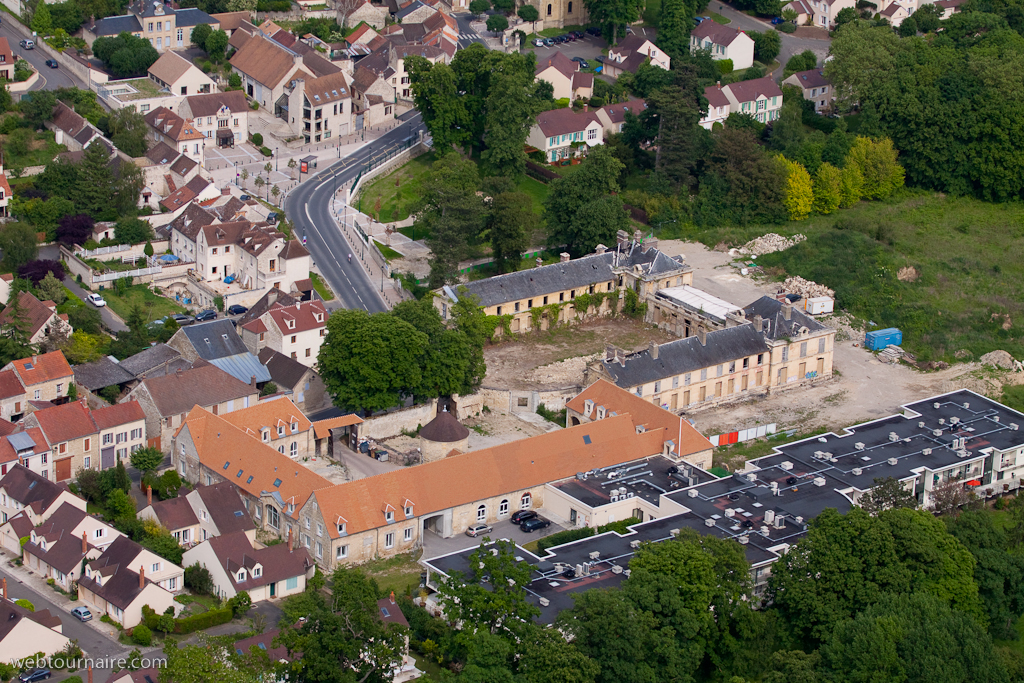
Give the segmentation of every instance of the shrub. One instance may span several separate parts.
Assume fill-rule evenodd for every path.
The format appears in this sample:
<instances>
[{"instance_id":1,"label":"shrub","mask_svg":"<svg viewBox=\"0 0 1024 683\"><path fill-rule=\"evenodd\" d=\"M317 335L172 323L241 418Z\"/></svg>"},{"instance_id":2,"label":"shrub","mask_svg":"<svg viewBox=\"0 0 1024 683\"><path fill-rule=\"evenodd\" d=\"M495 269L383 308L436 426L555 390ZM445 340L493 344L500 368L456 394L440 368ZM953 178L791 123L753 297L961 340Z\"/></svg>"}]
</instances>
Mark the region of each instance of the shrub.
<instances>
[{"instance_id":1,"label":"shrub","mask_svg":"<svg viewBox=\"0 0 1024 683\"><path fill-rule=\"evenodd\" d=\"M596 533L594 529L585 527L578 529L571 529L555 533L543 538L538 541L538 551L542 552L549 548L592 536Z\"/></svg>"},{"instance_id":2,"label":"shrub","mask_svg":"<svg viewBox=\"0 0 1024 683\"><path fill-rule=\"evenodd\" d=\"M224 608L212 609L204 613L176 619L174 621L174 634L187 634L199 630L205 629L230 622L233 617L233 611L229 606Z\"/></svg>"},{"instance_id":3,"label":"shrub","mask_svg":"<svg viewBox=\"0 0 1024 683\"><path fill-rule=\"evenodd\" d=\"M152 641L152 633L150 629L144 624L139 624L133 628L131 636L133 643L142 647L147 647L151 645Z\"/></svg>"},{"instance_id":4,"label":"shrub","mask_svg":"<svg viewBox=\"0 0 1024 683\"><path fill-rule=\"evenodd\" d=\"M208 569L196 563L184 569L184 585L194 593L209 595L213 595L214 586L211 575Z\"/></svg>"},{"instance_id":5,"label":"shrub","mask_svg":"<svg viewBox=\"0 0 1024 683\"><path fill-rule=\"evenodd\" d=\"M263 138L262 134L258 133L254 133L252 136L252 141L255 146L260 147L263 145Z\"/></svg>"},{"instance_id":6,"label":"shrub","mask_svg":"<svg viewBox=\"0 0 1024 683\"><path fill-rule=\"evenodd\" d=\"M260 148L261 153L265 156L269 157L273 155L273 153L271 149L267 147L264 146Z\"/></svg>"},{"instance_id":7,"label":"shrub","mask_svg":"<svg viewBox=\"0 0 1024 683\"><path fill-rule=\"evenodd\" d=\"M793 23L786 22L777 26L778 30L784 33L790 34L794 33L797 27Z\"/></svg>"},{"instance_id":8,"label":"shrub","mask_svg":"<svg viewBox=\"0 0 1024 683\"><path fill-rule=\"evenodd\" d=\"M26 599L19 599L15 601L15 604L24 608L32 612L36 612L33 603Z\"/></svg>"},{"instance_id":9,"label":"shrub","mask_svg":"<svg viewBox=\"0 0 1024 683\"><path fill-rule=\"evenodd\" d=\"M715 63L718 69L719 73L723 75L731 73L734 69L734 65L733 60L729 59L724 59L722 60L717 60Z\"/></svg>"},{"instance_id":10,"label":"shrub","mask_svg":"<svg viewBox=\"0 0 1024 683\"><path fill-rule=\"evenodd\" d=\"M228 606L232 611L235 618L243 616L250 608L252 604L251 596L245 591L240 591L235 596L228 600Z\"/></svg>"}]
</instances>

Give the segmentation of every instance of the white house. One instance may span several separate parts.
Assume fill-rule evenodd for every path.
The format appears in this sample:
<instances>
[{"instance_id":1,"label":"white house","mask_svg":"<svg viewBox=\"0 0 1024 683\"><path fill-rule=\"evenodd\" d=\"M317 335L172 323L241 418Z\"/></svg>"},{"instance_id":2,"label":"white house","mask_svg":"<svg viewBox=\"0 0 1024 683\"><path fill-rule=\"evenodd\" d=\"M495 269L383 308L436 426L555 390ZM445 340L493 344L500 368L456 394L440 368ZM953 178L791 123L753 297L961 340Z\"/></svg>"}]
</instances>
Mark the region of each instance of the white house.
<instances>
[{"instance_id":1,"label":"white house","mask_svg":"<svg viewBox=\"0 0 1024 683\"><path fill-rule=\"evenodd\" d=\"M240 326L240 333L243 340L252 353L257 354L264 348L270 348L309 367L315 366L320 348L326 336L326 324L328 313L322 301L299 301L286 306L276 302L261 316Z\"/></svg>"},{"instance_id":2,"label":"white house","mask_svg":"<svg viewBox=\"0 0 1024 683\"><path fill-rule=\"evenodd\" d=\"M205 93L217 92L217 86L210 77L188 60L174 52L169 51L162 54L148 69L149 78L174 95L193 95Z\"/></svg>"},{"instance_id":3,"label":"white house","mask_svg":"<svg viewBox=\"0 0 1024 683\"><path fill-rule=\"evenodd\" d=\"M606 105L594 111L603 127L604 136L607 136L622 132L625 118L628 113L639 116L648 106L643 99L635 98L625 102Z\"/></svg>"},{"instance_id":4,"label":"white house","mask_svg":"<svg viewBox=\"0 0 1024 683\"><path fill-rule=\"evenodd\" d=\"M315 564L305 548L294 549L291 535L287 542L256 549L245 532L240 531L212 538L183 553L183 562L187 567L197 563L209 570L218 596L228 600L240 591L247 591L254 603L264 600L288 596L305 591L306 580L315 572Z\"/></svg>"},{"instance_id":5,"label":"white house","mask_svg":"<svg viewBox=\"0 0 1024 683\"><path fill-rule=\"evenodd\" d=\"M705 97L708 101L708 113L700 120L700 125L706 129L711 130L716 123L724 124L730 113L731 103L722 86L719 84L714 86L709 86L705 88Z\"/></svg>"},{"instance_id":6,"label":"white house","mask_svg":"<svg viewBox=\"0 0 1024 683\"><path fill-rule=\"evenodd\" d=\"M691 34L691 51L709 49L714 60L732 60L734 70L749 68L754 62L754 41L743 32L722 25L710 20L704 20L694 28Z\"/></svg>"},{"instance_id":7,"label":"white house","mask_svg":"<svg viewBox=\"0 0 1024 683\"><path fill-rule=\"evenodd\" d=\"M578 63L571 60L562 52L555 52L553 55L540 61L535 68L535 80L549 82L552 86L554 99L567 99L574 100L582 98L588 99L592 96L594 80L594 73L580 71Z\"/></svg>"},{"instance_id":8,"label":"white house","mask_svg":"<svg viewBox=\"0 0 1024 683\"><path fill-rule=\"evenodd\" d=\"M608 50L608 58L604 62L604 74L615 78L625 72L636 73L637 69L647 60L654 66L669 70L671 62L669 55L659 48L649 38L636 34L632 34Z\"/></svg>"},{"instance_id":9,"label":"white house","mask_svg":"<svg viewBox=\"0 0 1024 683\"><path fill-rule=\"evenodd\" d=\"M783 96L782 91L771 77L766 76L762 78L730 84L721 88L730 102L730 111L749 115L763 123L771 122L778 118L782 106Z\"/></svg>"},{"instance_id":10,"label":"white house","mask_svg":"<svg viewBox=\"0 0 1024 683\"><path fill-rule=\"evenodd\" d=\"M549 162L578 155L577 148L584 146L590 147L599 144L603 144L603 126L595 113L587 111L575 112L569 108L562 108L539 113L527 139L527 144L541 151Z\"/></svg>"}]
</instances>

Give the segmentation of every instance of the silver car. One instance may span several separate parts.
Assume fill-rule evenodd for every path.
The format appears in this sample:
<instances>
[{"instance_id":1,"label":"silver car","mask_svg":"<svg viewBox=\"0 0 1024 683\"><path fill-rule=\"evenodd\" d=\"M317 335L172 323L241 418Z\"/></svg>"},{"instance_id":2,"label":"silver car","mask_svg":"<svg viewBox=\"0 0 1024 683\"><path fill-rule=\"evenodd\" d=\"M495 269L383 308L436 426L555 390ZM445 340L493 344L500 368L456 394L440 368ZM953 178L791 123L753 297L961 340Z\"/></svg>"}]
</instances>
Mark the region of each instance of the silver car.
<instances>
[{"instance_id":1,"label":"silver car","mask_svg":"<svg viewBox=\"0 0 1024 683\"><path fill-rule=\"evenodd\" d=\"M492 527L484 523L478 523L467 528L466 535L472 537L476 537L485 534L491 533Z\"/></svg>"}]
</instances>

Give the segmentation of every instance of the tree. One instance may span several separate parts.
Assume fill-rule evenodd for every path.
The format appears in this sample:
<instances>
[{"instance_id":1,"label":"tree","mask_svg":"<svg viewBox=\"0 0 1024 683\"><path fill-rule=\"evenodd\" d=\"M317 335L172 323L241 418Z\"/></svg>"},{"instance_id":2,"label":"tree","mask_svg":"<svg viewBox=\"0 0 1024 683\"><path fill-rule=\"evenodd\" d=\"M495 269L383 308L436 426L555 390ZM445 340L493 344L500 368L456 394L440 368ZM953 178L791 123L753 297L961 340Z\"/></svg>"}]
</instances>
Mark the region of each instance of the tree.
<instances>
[{"instance_id":1,"label":"tree","mask_svg":"<svg viewBox=\"0 0 1024 683\"><path fill-rule=\"evenodd\" d=\"M515 12L516 6L516 0L493 0L493 6L495 10L501 12L506 16L510 16Z\"/></svg>"},{"instance_id":2,"label":"tree","mask_svg":"<svg viewBox=\"0 0 1024 683\"><path fill-rule=\"evenodd\" d=\"M874 140L859 136L850 149L846 162L846 167L853 166L858 168L863 179L862 196L869 199L886 199L904 185L905 170L897 161L897 153L890 139Z\"/></svg>"},{"instance_id":3,"label":"tree","mask_svg":"<svg viewBox=\"0 0 1024 683\"><path fill-rule=\"evenodd\" d=\"M924 33L928 33L935 32L940 26L943 13L942 8L931 4L920 5L911 17L915 22L918 30Z\"/></svg>"},{"instance_id":4,"label":"tree","mask_svg":"<svg viewBox=\"0 0 1024 683\"><path fill-rule=\"evenodd\" d=\"M536 22L539 18L539 12L537 8L532 5L524 4L518 9L517 14L524 22Z\"/></svg>"},{"instance_id":5,"label":"tree","mask_svg":"<svg viewBox=\"0 0 1024 683\"><path fill-rule=\"evenodd\" d=\"M71 309L68 314L70 323L74 329L92 335L96 335L100 333L100 327L102 323L102 319L100 313L96 309L83 306L78 306Z\"/></svg>"},{"instance_id":6,"label":"tree","mask_svg":"<svg viewBox=\"0 0 1024 683\"><path fill-rule=\"evenodd\" d=\"M35 259L37 254L37 235L34 229L26 223L16 222L7 224L0 229L0 250L3 254L2 265L8 272L15 271L24 264Z\"/></svg>"},{"instance_id":7,"label":"tree","mask_svg":"<svg viewBox=\"0 0 1024 683\"><path fill-rule=\"evenodd\" d=\"M174 639L168 639L163 650L167 661L159 670L159 683L208 683L213 680L222 683L259 683L263 677L231 662L227 651L222 646L189 645L179 648Z\"/></svg>"},{"instance_id":8,"label":"tree","mask_svg":"<svg viewBox=\"0 0 1024 683\"><path fill-rule=\"evenodd\" d=\"M184 586L194 593L205 595L212 595L214 591L214 584L211 573L208 569L197 562L190 566L184 568Z\"/></svg>"},{"instance_id":9,"label":"tree","mask_svg":"<svg viewBox=\"0 0 1024 683\"><path fill-rule=\"evenodd\" d=\"M243 616L248 612L252 605L252 599L247 591L239 591L237 594L228 600L228 606L231 607L234 617L239 618Z\"/></svg>"},{"instance_id":10,"label":"tree","mask_svg":"<svg viewBox=\"0 0 1024 683\"><path fill-rule=\"evenodd\" d=\"M480 15L488 11L491 7L489 0L472 0L469 7L469 11L473 14Z\"/></svg>"},{"instance_id":11,"label":"tree","mask_svg":"<svg viewBox=\"0 0 1024 683\"><path fill-rule=\"evenodd\" d=\"M338 310L327 319L327 335L321 347L318 363L323 380L334 397L335 405L349 409L375 411L398 406L410 388L418 385L421 381L418 359L419 350L427 343L427 337L405 321L388 314L371 315L362 310ZM396 344L396 340L403 340L401 344Z\"/></svg>"},{"instance_id":12,"label":"tree","mask_svg":"<svg viewBox=\"0 0 1024 683\"><path fill-rule=\"evenodd\" d=\"M113 111L109 118L109 126L111 134L111 140L117 148L135 159L144 156L148 147L146 138L148 127L143 114L137 111L133 104Z\"/></svg>"},{"instance_id":13,"label":"tree","mask_svg":"<svg viewBox=\"0 0 1024 683\"><path fill-rule=\"evenodd\" d=\"M32 17L31 26L32 30L42 36L50 35L52 26L52 22L50 10L46 2L40 2L36 7Z\"/></svg>"},{"instance_id":14,"label":"tree","mask_svg":"<svg viewBox=\"0 0 1024 683\"><path fill-rule=\"evenodd\" d=\"M457 328L446 326L437 309L427 297L421 300L404 301L395 306L392 315L406 322L426 337L426 345L418 349L417 364L419 368L419 381L406 387L406 392L420 398L430 398L458 393L462 394L471 393L474 387L478 386L483 377L471 378L468 367L472 360L472 345L474 341Z\"/></svg>"},{"instance_id":15,"label":"tree","mask_svg":"<svg viewBox=\"0 0 1024 683\"><path fill-rule=\"evenodd\" d=\"M24 117L33 127L38 129L43 127L44 122L52 120L53 116L53 111L56 104L56 96L54 92L50 91L34 91L29 99L19 102L19 108Z\"/></svg>"},{"instance_id":16,"label":"tree","mask_svg":"<svg viewBox=\"0 0 1024 683\"><path fill-rule=\"evenodd\" d=\"M498 33L502 32L508 28L508 20L504 15L498 14L490 15L487 20L486 25L487 30L493 33Z\"/></svg>"},{"instance_id":17,"label":"tree","mask_svg":"<svg viewBox=\"0 0 1024 683\"><path fill-rule=\"evenodd\" d=\"M66 0L65 2L48 4L51 16L51 24L56 29L62 29L68 34L75 34L81 27L86 17L79 5L73 0Z\"/></svg>"},{"instance_id":18,"label":"tree","mask_svg":"<svg viewBox=\"0 0 1024 683\"><path fill-rule=\"evenodd\" d=\"M592 22L599 24L606 28L606 36L610 36L609 43L615 43L619 36L619 28L634 23L640 18L640 14L645 4L643 0L584 0L584 4L588 11Z\"/></svg>"},{"instance_id":19,"label":"tree","mask_svg":"<svg viewBox=\"0 0 1024 683\"><path fill-rule=\"evenodd\" d=\"M229 38L225 31L219 29L212 32L206 40L204 44L204 49L212 59L219 61L223 59L225 50L228 44Z\"/></svg>"},{"instance_id":20,"label":"tree","mask_svg":"<svg viewBox=\"0 0 1024 683\"><path fill-rule=\"evenodd\" d=\"M76 329L71 336L68 345L62 350L69 363L77 365L98 360L101 356L100 349L103 342L102 337ZM77 327L71 322L73 328Z\"/></svg>"},{"instance_id":21,"label":"tree","mask_svg":"<svg viewBox=\"0 0 1024 683\"><path fill-rule=\"evenodd\" d=\"M974 491L968 488L964 481L957 478L951 478L934 487L932 491L932 510L937 514L953 517L958 517L961 509L973 502L976 498Z\"/></svg>"},{"instance_id":22,"label":"tree","mask_svg":"<svg viewBox=\"0 0 1024 683\"><path fill-rule=\"evenodd\" d=\"M539 225L539 218L532 210L532 202L527 194L516 192L507 192L493 196L487 222L487 230L496 266L499 274L517 270L520 263L522 254L530 244L530 237Z\"/></svg>"},{"instance_id":23,"label":"tree","mask_svg":"<svg viewBox=\"0 0 1024 683\"><path fill-rule=\"evenodd\" d=\"M487 100L486 130L484 140L486 147L481 156L489 171L495 174L518 179L525 174L525 161L524 146L534 119L533 106L527 89L529 85L519 77L496 73ZM487 25L490 31L490 20Z\"/></svg>"},{"instance_id":24,"label":"tree","mask_svg":"<svg viewBox=\"0 0 1024 683\"><path fill-rule=\"evenodd\" d=\"M114 236L119 244L137 244L150 241L155 238L151 225L147 222L141 219L133 217L125 217L118 221L114 227Z\"/></svg>"},{"instance_id":25,"label":"tree","mask_svg":"<svg viewBox=\"0 0 1024 683\"><path fill-rule=\"evenodd\" d=\"M810 176L802 164L788 160L784 157L779 157L780 165L784 172L785 178L783 202L788 212L790 220L803 220L812 212L814 198L813 191L813 184Z\"/></svg>"},{"instance_id":26,"label":"tree","mask_svg":"<svg viewBox=\"0 0 1024 683\"><path fill-rule=\"evenodd\" d=\"M206 41L213 31L212 27L208 24L197 24L192 30L190 35L191 43L205 50Z\"/></svg>"},{"instance_id":27,"label":"tree","mask_svg":"<svg viewBox=\"0 0 1024 683\"><path fill-rule=\"evenodd\" d=\"M550 238L555 244L564 244L568 252L574 256L590 253L598 243L611 244L617 231L628 227L628 217L622 206L622 200L614 194L620 190L617 180L622 165L603 145L592 148L587 157L573 174L557 179L551 183L551 190L545 202L545 214L549 228Z\"/></svg>"},{"instance_id":28,"label":"tree","mask_svg":"<svg viewBox=\"0 0 1024 683\"><path fill-rule=\"evenodd\" d=\"M781 49L781 39L779 34L775 29L770 29L764 32L748 32L748 34L754 41L754 59L764 64L768 65L772 63L778 55Z\"/></svg>"},{"instance_id":29,"label":"tree","mask_svg":"<svg viewBox=\"0 0 1024 683\"><path fill-rule=\"evenodd\" d=\"M694 16L697 10L697 3L690 0L664 0L661 4L661 15L658 22L657 45L669 55L673 63L677 65L679 60L683 60L690 55L690 39L689 35L694 26Z\"/></svg>"},{"instance_id":30,"label":"tree","mask_svg":"<svg viewBox=\"0 0 1024 683\"><path fill-rule=\"evenodd\" d=\"M117 520L125 518L134 518L136 511L134 499L126 492L119 488L114 490L107 496L106 503L106 507L109 514L112 519Z\"/></svg>"},{"instance_id":31,"label":"tree","mask_svg":"<svg viewBox=\"0 0 1024 683\"><path fill-rule=\"evenodd\" d=\"M917 33L918 29L916 20L912 16L904 19L901 23L898 29L899 35L905 38L915 36Z\"/></svg>"},{"instance_id":32,"label":"tree","mask_svg":"<svg viewBox=\"0 0 1024 683\"><path fill-rule=\"evenodd\" d=\"M705 131L699 125L699 121L707 112L708 105L695 70L692 66L684 64L673 70L674 79L672 84L654 91L649 98L649 110L642 113L639 118L656 121L658 145L654 168L675 183L690 187L696 184L696 167L708 143Z\"/></svg>"},{"instance_id":33,"label":"tree","mask_svg":"<svg viewBox=\"0 0 1024 683\"><path fill-rule=\"evenodd\" d=\"M855 165L850 165L842 168L840 179L840 207L845 208L850 208L860 201L862 196L864 180L859 166Z\"/></svg>"},{"instance_id":34,"label":"tree","mask_svg":"<svg viewBox=\"0 0 1024 683\"><path fill-rule=\"evenodd\" d=\"M149 40L135 36L127 32L123 32L117 36L97 38L92 47L95 56L105 63L110 71L118 78L128 78L144 75L150 66L159 58L159 54Z\"/></svg>"},{"instance_id":35,"label":"tree","mask_svg":"<svg viewBox=\"0 0 1024 683\"><path fill-rule=\"evenodd\" d=\"M793 56L788 60L784 70L784 76L788 77L792 73L815 69L817 65L817 55L809 49L799 54Z\"/></svg>"},{"instance_id":36,"label":"tree","mask_svg":"<svg viewBox=\"0 0 1024 683\"><path fill-rule=\"evenodd\" d=\"M409 74L414 101L423 118L424 124L430 132L434 143L434 148L441 154L452 147L464 145L470 141L471 132L468 127L468 115L463 100L460 95L455 73L451 66L441 63L433 64L417 55L412 55L406 61L406 69Z\"/></svg>"},{"instance_id":37,"label":"tree","mask_svg":"<svg viewBox=\"0 0 1024 683\"><path fill-rule=\"evenodd\" d=\"M779 173L777 163L758 146L751 132L731 125L732 114L728 126L713 134L714 144L712 151L705 159L705 172L700 181L700 192L695 205L694 218L699 225L713 225L776 222L786 219L787 212L783 202L785 177Z\"/></svg>"},{"instance_id":38,"label":"tree","mask_svg":"<svg viewBox=\"0 0 1024 683\"><path fill-rule=\"evenodd\" d=\"M49 274L54 274L58 280L63 280L65 273L63 264L59 261L41 259L28 262L19 267L18 272L19 277L31 281L35 287Z\"/></svg>"},{"instance_id":39,"label":"tree","mask_svg":"<svg viewBox=\"0 0 1024 683\"><path fill-rule=\"evenodd\" d=\"M481 197L476 194L480 183L475 164L451 152L434 162L429 173L423 181L423 195L415 207L419 213L415 225L425 227L431 235L426 241L432 252L430 282L432 288L456 282L459 261L468 255L468 245L477 238L483 223L485 208Z\"/></svg>"},{"instance_id":40,"label":"tree","mask_svg":"<svg viewBox=\"0 0 1024 683\"><path fill-rule=\"evenodd\" d=\"M835 22L837 28L841 27L846 24L857 20L859 16L857 10L853 7L846 7L841 9L836 16Z\"/></svg>"},{"instance_id":41,"label":"tree","mask_svg":"<svg viewBox=\"0 0 1024 683\"><path fill-rule=\"evenodd\" d=\"M159 449L152 447L146 447L135 451L130 457L130 461L132 466L144 474L154 472L158 469L163 460L163 454Z\"/></svg>"},{"instance_id":42,"label":"tree","mask_svg":"<svg viewBox=\"0 0 1024 683\"><path fill-rule=\"evenodd\" d=\"M66 300L66 293L62 282L51 272L47 272L46 276L38 283L37 288L38 292L42 299L52 301L59 306Z\"/></svg>"},{"instance_id":43,"label":"tree","mask_svg":"<svg viewBox=\"0 0 1024 683\"><path fill-rule=\"evenodd\" d=\"M81 245L93 237L93 232L94 220L87 214L77 214L75 215L67 215L61 218L58 224L57 231L57 238L62 244L69 245Z\"/></svg>"},{"instance_id":44,"label":"tree","mask_svg":"<svg viewBox=\"0 0 1024 683\"><path fill-rule=\"evenodd\" d=\"M860 498L859 505L870 514L876 515L885 510L907 508L915 509L918 504L916 498L897 480L891 477L875 478L871 489Z\"/></svg>"},{"instance_id":45,"label":"tree","mask_svg":"<svg viewBox=\"0 0 1024 683\"><path fill-rule=\"evenodd\" d=\"M900 39L888 26L876 27L866 22L854 21L843 26L836 32L830 48L831 59L825 64L824 74L831 81L837 103L844 111L858 102L867 102L874 90L876 83L891 82L895 78L899 62L897 55L901 50Z\"/></svg>"},{"instance_id":46,"label":"tree","mask_svg":"<svg viewBox=\"0 0 1024 683\"><path fill-rule=\"evenodd\" d=\"M841 198L841 171L830 163L825 162L821 164L815 174L813 187L814 199L814 211L825 215L833 213L839 206Z\"/></svg>"},{"instance_id":47,"label":"tree","mask_svg":"<svg viewBox=\"0 0 1024 683\"><path fill-rule=\"evenodd\" d=\"M258 0L228 0L227 9L232 12L241 11L252 13L257 10Z\"/></svg>"},{"instance_id":48,"label":"tree","mask_svg":"<svg viewBox=\"0 0 1024 683\"><path fill-rule=\"evenodd\" d=\"M5 312L6 321L0 330L0 358L6 363L35 353L30 343L30 329L27 312L22 302L21 296L12 290Z\"/></svg>"}]
</instances>

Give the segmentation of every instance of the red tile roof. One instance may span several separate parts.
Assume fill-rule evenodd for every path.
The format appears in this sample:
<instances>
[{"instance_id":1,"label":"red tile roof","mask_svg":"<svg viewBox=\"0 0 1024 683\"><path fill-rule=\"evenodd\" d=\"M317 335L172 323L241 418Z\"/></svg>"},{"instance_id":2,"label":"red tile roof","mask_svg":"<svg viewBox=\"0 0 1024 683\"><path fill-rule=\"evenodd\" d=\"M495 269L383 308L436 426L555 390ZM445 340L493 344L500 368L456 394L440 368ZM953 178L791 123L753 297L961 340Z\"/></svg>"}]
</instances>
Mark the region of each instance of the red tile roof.
<instances>
[{"instance_id":1,"label":"red tile roof","mask_svg":"<svg viewBox=\"0 0 1024 683\"><path fill-rule=\"evenodd\" d=\"M56 305L51 301L42 302L29 292L21 291L19 295L19 303L22 310L22 319L28 326L29 337L33 337L49 323L56 313ZM6 308L0 315L0 325L10 324L9 315L11 308Z\"/></svg>"},{"instance_id":2,"label":"red tile roof","mask_svg":"<svg viewBox=\"0 0 1024 683\"><path fill-rule=\"evenodd\" d=\"M321 301L311 301L298 303L292 306L285 307L276 305L270 309L269 314L283 335L292 334L325 327L327 319L327 310Z\"/></svg>"},{"instance_id":3,"label":"red tile roof","mask_svg":"<svg viewBox=\"0 0 1024 683\"><path fill-rule=\"evenodd\" d=\"M549 137L577 132L584 131L590 123L599 121L594 112L575 112L570 108L561 108L540 113L536 118L537 125L545 136Z\"/></svg>"},{"instance_id":4,"label":"red tile roof","mask_svg":"<svg viewBox=\"0 0 1024 683\"><path fill-rule=\"evenodd\" d=\"M75 401L60 406L56 406L35 412L33 416L38 422L40 428L51 446L64 442L98 433L98 429L83 401Z\"/></svg>"},{"instance_id":5,"label":"red tile roof","mask_svg":"<svg viewBox=\"0 0 1024 683\"><path fill-rule=\"evenodd\" d=\"M691 31L691 37L702 39L708 39L713 43L721 45L728 46L740 36L740 31L730 28L709 20L704 20Z\"/></svg>"},{"instance_id":6,"label":"red tile roof","mask_svg":"<svg viewBox=\"0 0 1024 683\"><path fill-rule=\"evenodd\" d=\"M14 370L5 370L0 372L0 399L11 398L25 394L25 391Z\"/></svg>"},{"instance_id":7,"label":"red tile roof","mask_svg":"<svg viewBox=\"0 0 1024 683\"><path fill-rule=\"evenodd\" d=\"M145 415L138 401L133 400L101 408L92 412L92 417L98 429L104 430L138 421L145 421Z\"/></svg>"},{"instance_id":8,"label":"red tile roof","mask_svg":"<svg viewBox=\"0 0 1024 683\"><path fill-rule=\"evenodd\" d=\"M26 387L46 382L60 379L73 378L73 372L60 350L48 353L12 361L5 368L13 368L18 375L22 383Z\"/></svg>"},{"instance_id":9,"label":"red tile roof","mask_svg":"<svg viewBox=\"0 0 1024 683\"><path fill-rule=\"evenodd\" d=\"M714 86L709 86L705 88L705 96L711 107L723 107L731 105L728 99L719 84Z\"/></svg>"}]
</instances>

